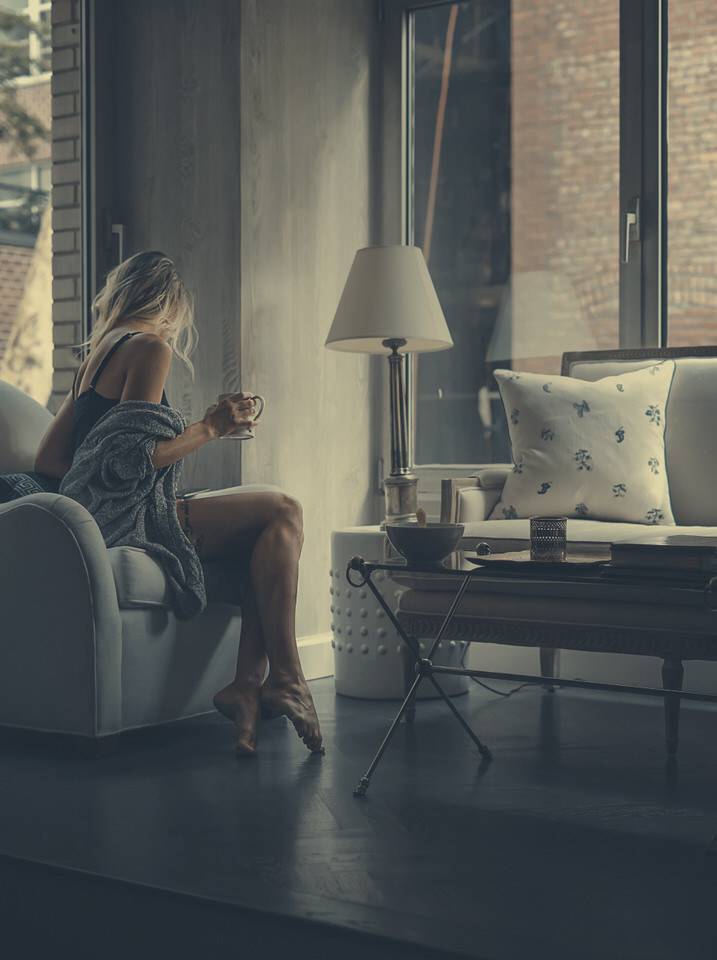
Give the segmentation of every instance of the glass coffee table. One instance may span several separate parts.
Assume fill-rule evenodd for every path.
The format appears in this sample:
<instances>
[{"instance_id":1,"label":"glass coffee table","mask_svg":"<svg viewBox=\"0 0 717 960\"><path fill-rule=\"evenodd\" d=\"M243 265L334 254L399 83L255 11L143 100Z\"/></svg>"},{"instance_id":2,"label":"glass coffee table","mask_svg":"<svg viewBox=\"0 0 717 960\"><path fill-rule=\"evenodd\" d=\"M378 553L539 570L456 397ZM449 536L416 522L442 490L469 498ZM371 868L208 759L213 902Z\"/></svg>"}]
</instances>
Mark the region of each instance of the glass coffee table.
<instances>
[{"instance_id":1,"label":"glass coffee table","mask_svg":"<svg viewBox=\"0 0 717 960\"><path fill-rule=\"evenodd\" d=\"M434 664L433 658L442 640L452 636L467 640L476 639L465 633L465 618L461 612L460 634L456 615L471 584L482 579L505 586L512 582L553 589L568 585L590 596L592 591L601 596L614 585L622 591L631 586L640 594L661 589L660 578L665 579L665 587L687 596L690 604L701 609L710 620L717 607L717 576L708 571L691 571L680 577L673 571L641 570L614 566L607 554L570 556L563 562L530 561L528 553L479 556L458 552L447 559L444 564L422 565L400 559L372 563L356 555L349 561L346 572L347 581L353 588L368 587L391 622L413 660L415 679L406 686L404 699L382 742L354 791L357 798L365 795L375 771L389 745L397 726L404 717L410 721L415 709L415 694L422 683L430 683L474 744L483 761L491 760L491 751L470 726L441 685L441 676L449 675L540 684L551 690L563 686L649 695L663 698L666 704L666 717L672 705L678 711L680 699L717 702L717 695L681 690L681 676L671 681L663 668L665 684L662 688L492 671ZM373 574L381 570L399 585L415 590L439 591L444 594L444 609L421 619L422 627L429 623L430 631L417 633L404 626L411 621L411 614L398 614L391 609L373 582ZM713 637L710 631L704 635L713 655L703 657L692 652L692 659L717 659L717 617ZM584 630L588 642L593 642L595 629L586 624L582 628L570 622L569 627L577 636L576 644L568 648L579 649L580 629ZM417 637L428 639L429 649L423 654ZM481 597L470 593L470 604L480 603Z\"/></svg>"}]
</instances>

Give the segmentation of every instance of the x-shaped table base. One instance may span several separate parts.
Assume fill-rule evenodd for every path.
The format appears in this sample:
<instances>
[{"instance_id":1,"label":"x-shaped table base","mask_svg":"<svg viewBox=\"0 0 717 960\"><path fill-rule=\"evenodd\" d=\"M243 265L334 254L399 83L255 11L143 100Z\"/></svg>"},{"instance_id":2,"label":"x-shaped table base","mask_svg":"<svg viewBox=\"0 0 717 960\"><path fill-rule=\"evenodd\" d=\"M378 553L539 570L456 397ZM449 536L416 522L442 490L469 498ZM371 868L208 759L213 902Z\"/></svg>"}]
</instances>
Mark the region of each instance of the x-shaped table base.
<instances>
[{"instance_id":1,"label":"x-shaped table base","mask_svg":"<svg viewBox=\"0 0 717 960\"><path fill-rule=\"evenodd\" d=\"M451 620L469 584L471 577L470 573L464 576L456 595L434 639L427 657L422 657L418 643L415 638L407 636L383 597L371 579L373 572L378 569L387 569L387 565L366 563L361 557L354 556L349 562L346 574L349 583L354 589L367 585L390 620L397 633L415 658L416 677L386 735L363 777L360 780L354 791L354 796L364 796L370 784L371 778L390 742L397 726L412 704L418 689L424 680L428 680L433 686L476 746L482 758L486 760L491 759L491 753L488 747L482 743L464 719L435 677L432 659ZM351 572L356 572L362 577L360 581L351 580Z\"/></svg>"}]
</instances>

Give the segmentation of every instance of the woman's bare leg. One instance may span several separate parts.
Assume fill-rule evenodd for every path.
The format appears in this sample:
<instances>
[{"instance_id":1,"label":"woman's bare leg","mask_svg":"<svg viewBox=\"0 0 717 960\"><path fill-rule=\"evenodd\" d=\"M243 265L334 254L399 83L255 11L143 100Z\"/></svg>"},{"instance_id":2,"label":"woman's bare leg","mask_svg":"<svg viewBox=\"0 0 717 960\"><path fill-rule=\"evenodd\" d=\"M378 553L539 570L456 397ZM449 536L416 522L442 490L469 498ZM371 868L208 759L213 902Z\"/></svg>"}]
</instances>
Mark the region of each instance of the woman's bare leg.
<instances>
[{"instance_id":1,"label":"woman's bare leg","mask_svg":"<svg viewBox=\"0 0 717 960\"><path fill-rule=\"evenodd\" d=\"M261 690L261 701L266 711L273 715L287 715L308 748L315 752L322 752L320 727L311 695L302 670L295 638L295 614L299 558L303 542L302 508L295 500L279 493L246 493L193 500L177 505L181 523L189 522L188 534L203 559L250 556L251 599L246 605L247 624L242 633L235 680L218 696L225 711L230 709L230 699L254 699L254 682L264 651L269 663L269 675ZM237 744L242 753L252 752L256 741L256 721L253 734L247 716L257 716L254 707L242 710L243 717L237 728Z\"/></svg>"},{"instance_id":2,"label":"woman's bare leg","mask_svg":"<svg viewBox=\"0 0 717 960\"><path fill-rule=\"evenodd\" d=\"M215 695L214 704L218 711L235 723L237 756L249 756L254 755L257 742L258 726L261 710L261 689L266 675L267 657L260 621L252 590L250 586L245 589L242 601L242 625L235 679Z\"/></svg>"}]
</instances>

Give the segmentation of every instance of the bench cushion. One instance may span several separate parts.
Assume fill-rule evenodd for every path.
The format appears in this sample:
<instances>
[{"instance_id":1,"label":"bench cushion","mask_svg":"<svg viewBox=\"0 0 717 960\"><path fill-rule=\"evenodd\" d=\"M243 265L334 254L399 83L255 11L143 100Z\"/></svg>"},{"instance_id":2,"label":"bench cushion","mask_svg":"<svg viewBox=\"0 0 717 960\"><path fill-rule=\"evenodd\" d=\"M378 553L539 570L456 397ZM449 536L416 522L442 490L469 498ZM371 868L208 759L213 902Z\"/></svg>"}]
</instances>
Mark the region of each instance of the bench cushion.
<instances>
[{"instance_id":1,"label":"bench cushion","mask_svg":"<svg viewBox=\"0 0 717 960\"><path fill-rule=\"evenodd\" d=\"M585 520L569 518L567 525L568 542L573 545L582 544L608 544L621 541L642 540L651 536L660 539L666 534L665 527L641 524ZM530 542L529 519L518 519L514 520L465 520L464 541L471 545L480 540L488 542L495 551L504 552L514 550L526 549ZM682 534L694 536L714 536L717 532L714 526L696 525L669 526L669 535Z\"/></svg>"}]
</instances>

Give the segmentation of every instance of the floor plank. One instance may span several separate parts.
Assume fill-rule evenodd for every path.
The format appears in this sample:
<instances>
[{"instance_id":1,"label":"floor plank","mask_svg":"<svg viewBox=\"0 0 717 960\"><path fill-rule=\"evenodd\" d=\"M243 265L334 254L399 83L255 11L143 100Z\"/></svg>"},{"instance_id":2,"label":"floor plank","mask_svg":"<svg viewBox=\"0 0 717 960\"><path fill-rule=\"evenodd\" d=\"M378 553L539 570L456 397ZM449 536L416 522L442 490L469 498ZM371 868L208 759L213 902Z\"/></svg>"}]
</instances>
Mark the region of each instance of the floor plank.
<instances>
[{"instance_id":1,"label":"floor plank","mask_svg":"<svg viewBox=\"0 0 717 960\"><path fill-rule=\"evenodd\" d=\"M163 915L175 938L173 957L197 956L192 939L213 924L213 940L264 936L262 958L281 956L287 936L323 957L340 942L342 960L369 948L374 958L469 956L481 960L624 960L699 960L713 957L712 916L717 884L717 858L705 852L717 828L717 711L706 706L683 707L681 756L669 761L663 755L661 705L645 699L563 690L554 695L529 687L503 699L476 686L455 701L493 752L493 762L481 763L471 742L441 702L421 702L414 725L401 724L363 799L352 793L391 721L398 704L336 697L331 679L311 682L328 747L325 757L310 756L284 719L262 722L259 757L239 763L233 759L231 726L218 715L124 736L116 755L94 761L59 755L21 738L0 743L0 881L12 931L27 938L27 912L37 899L58 916L70 916L68 889L76 887L72 909L123 910L127 929L144 930L147 914Z\"/></svg>"}]
</instances>

